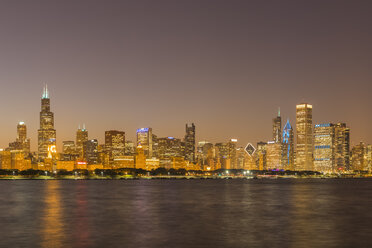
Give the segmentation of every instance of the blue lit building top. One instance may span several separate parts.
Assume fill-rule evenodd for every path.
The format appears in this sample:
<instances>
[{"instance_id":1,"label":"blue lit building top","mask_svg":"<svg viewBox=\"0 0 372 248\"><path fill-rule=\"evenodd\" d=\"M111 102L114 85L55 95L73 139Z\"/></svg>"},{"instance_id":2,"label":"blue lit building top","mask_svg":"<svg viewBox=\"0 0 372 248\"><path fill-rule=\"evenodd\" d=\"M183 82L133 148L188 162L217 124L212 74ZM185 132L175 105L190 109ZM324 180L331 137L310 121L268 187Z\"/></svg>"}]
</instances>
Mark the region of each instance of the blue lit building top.
<instances>
[{"instance_id":1,"label":"blue lit building top","mask_svg":"<svg viewBox=\"0 0 372 248\"><path fill-rule=\"evenodd\" d=\"M330 127L331 125L331 123L325 123L321 124L317 124L315 125L316 129L318 127Z\"/></svg>"},{"instance_id":2,"label":"blue lit building top","mask_svg":"<svg viewBox=\"0 0 372 248\"><path fill-rule=\"evenodd\" d=\"M140 128L139 130L138 128L136 132L139 133L148 132L149 130L149 128Z\"/></svg>"}]
</instances>

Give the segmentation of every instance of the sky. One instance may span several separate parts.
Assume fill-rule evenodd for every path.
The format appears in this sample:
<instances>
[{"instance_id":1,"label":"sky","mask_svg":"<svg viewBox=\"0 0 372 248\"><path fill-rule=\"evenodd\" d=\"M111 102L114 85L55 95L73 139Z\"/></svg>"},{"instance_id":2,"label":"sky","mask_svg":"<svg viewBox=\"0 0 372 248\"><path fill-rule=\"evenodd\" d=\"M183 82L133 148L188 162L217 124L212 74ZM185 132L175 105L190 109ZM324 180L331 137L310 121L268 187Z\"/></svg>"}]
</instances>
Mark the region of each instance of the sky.
<instances>
[{"instance_id":1,"label":"sky","mask_svg":"<svg viewBox=\"0 0 372 248\"><path fill-rule=\"evenodd\" d=\"M32 148L36 149L39 124L40 100L43 86L46 82L50 91L52 110L55 114L55 125L59 150L63 140L74 140L78 125L85 123L91 139L96 138L104 144L104 131L113 129L125 131L127 140L134 140L136 128L151 127L158 137L184 137L186 123L195 122L198 141L223 142L236 137L242 147L249 142L267 141L272 139L272 121L280 106L283 122L288 119L295 126L295 105L306 101L313 105L313 123L345 122L350 126L352 145L362 141L372 143L371 123L372 95L372 1L285 1L182 0L176 1L102 1L87 0L41 1L2 0L0 11L0 103L2 115L0 126L0 147L4 148L16 138L16 126L19 121L25 121Z\"/></svg>"}]
</instances>

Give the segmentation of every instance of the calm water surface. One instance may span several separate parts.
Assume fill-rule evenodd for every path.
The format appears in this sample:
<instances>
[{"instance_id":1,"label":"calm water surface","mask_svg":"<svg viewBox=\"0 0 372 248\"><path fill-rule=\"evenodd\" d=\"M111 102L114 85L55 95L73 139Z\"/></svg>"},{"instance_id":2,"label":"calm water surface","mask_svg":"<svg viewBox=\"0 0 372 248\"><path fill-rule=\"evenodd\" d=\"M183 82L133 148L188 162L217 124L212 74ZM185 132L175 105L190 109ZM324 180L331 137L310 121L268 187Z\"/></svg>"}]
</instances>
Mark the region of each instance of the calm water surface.
<instances>
[{"instance_id":1,"label":"calm water surface","mask_svg":"<svg viewBox=\"0 0 372 248\"><path fill-rule=\"evenodd\" d=\"M290 180L147 180L117 181L27 180L0 181L0 247L7 247L372 247L372 179L292 179Z\"/></svg>"}]
</instances>

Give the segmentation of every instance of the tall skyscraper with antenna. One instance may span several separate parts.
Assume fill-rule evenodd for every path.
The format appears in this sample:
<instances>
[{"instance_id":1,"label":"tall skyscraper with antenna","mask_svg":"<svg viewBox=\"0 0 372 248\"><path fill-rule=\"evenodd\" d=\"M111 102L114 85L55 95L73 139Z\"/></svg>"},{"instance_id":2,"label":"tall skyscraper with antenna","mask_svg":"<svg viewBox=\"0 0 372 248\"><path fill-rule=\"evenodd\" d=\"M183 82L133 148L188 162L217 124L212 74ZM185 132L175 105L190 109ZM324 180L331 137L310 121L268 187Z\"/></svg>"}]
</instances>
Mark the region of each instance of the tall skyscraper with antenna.
<instances>
[{"instance_id":1,"label":"tall skyscraper with antenna","mask_svg":"<svg viewBox=\"0 0 372 248\"><path fill-rule=\"evenodd\" d=\"M56 145L56 131L54 128L54 113L50 111L50 103L49 92L46 84L43 89L43 92L41 100L40 124L40 128L38 131L38 149L39 157L41 160L45 159L48 155L48 147Z\"/></svg>"},{"instance_id":2,"label":"tall skyscraper with antenna","mask_svg":"<svg viewBox=\"0 0 372 248\"><path fill-rule=\"evenodd\" d=\"M79 124L79 127L76 133L76 151L78 155L79 153L79 158L82 159L84 158L84 144L87 140L88 142L88 132L86 128L85 129L85 124L83 124L83 128L81 129Z\"/></svg>"},{"instance_id":3,"label":"tall skyscraper with antenna","mask_svg":"<svg viewBox=\"0 0 372 248\"><path fill-rule=\"evenodd\" d=\"M282 139L282 124L281 120L280 107L278 110L278 115L273 120L273 141L276 143L281 143Z\"/></svg>"}]
</instances>

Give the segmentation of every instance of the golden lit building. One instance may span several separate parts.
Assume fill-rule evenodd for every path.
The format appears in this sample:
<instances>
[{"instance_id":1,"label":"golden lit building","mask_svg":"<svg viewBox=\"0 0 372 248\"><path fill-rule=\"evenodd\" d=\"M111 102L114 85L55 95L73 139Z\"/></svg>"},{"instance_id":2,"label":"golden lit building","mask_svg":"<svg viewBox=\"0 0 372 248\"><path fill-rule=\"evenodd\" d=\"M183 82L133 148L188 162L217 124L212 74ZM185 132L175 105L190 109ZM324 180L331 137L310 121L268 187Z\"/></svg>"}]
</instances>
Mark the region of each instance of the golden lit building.
<instances>
[{"instance_id":1,"label":"golden lit building","mask_svg":"<svg viewBox=\"0 0 372 248\"><path fill-rule=\"evenodd\" d=\"M258 169L256 161L257 161L257 154L256 152L252 154L252 156L248 154L245 151L244 158L244 165L243 169L248 170L256 170Z\"/></svg>"},{"instance_id":2,"label":"golden lit building","mask_svg":"<svg viewBox=\"0 0 372 248\"><path fill-rule=\"evenodd\" d=\"M334 125L330 123L326 123L322 124L316 124L314 130L314 171L325 172L330 173L335 171L334 161Z\"/></svg>"},{"instance_id":3,"label":"golden lit building","mask_svg":"<svg viewBox=\"0 0 372 248\"><path fill-rule=\"evenodd\" d=\"M80 170L87 170L88 166L87 168L87 162L85 161L77 161L76 160L75 169Z\"/></svg>"},{"instance_id":4,"label":"golden lit building","mask_svg":"<svg viewBox=\"0 0 372 248\"><path fill-rule=\"evenodd\" d=\"M125 132L115 130L105 131L105 151L108 156L109 156L110 162L113 162L116 157L125 155Z\"/></svg>"},{"instance_id":5,"label":"golden lit building","mask_svg":"<svg viewBox=\"0 0 372 248\"><path fill-rule=\"evenodd\" d=\"M31 160L29 159L25 159L25 155L23 151L11 151L11 169L19 170L20 171L32 169L31 162Z\"/></svg>"},{"instance_id":6,"label":"golden lit building","mask_svg":"<svg viewBox=\"0 0 372 248\"><path fill-rule=\"evenodd\" d=\"M152 128L140 128L139 130L138 128L136 132L137 136L137 146L141 145L141 146L144 151L146 158L152 158L153 154L153 139Z\"/></svg>"},{"instance_id":7,"label":"golden lit building","mask_svg":"<svg viewBox=\"0 0 372 248\"><path fill-rule=\"evenodd\" d=\"M335 167L336 167L338 171L347 170L351 169L350 168L350 128L347 127L345 123L338 123L334 125L335 140L334 145Z\"/></svg>"},{"instance_id":8,"label":"golden lit building","mask_svg":"<svg viewBox=\"0 0 372 248\"><path fill-rule=\"evenodd\" d=\"M358 171L362 171L366 169L365 166L365 144L362 142L358 143L360 144L354 146L352 149L352 166L353 170Z\"/></svg>"},{"instance_id":9,"label":"golden lit building","mask_svg":"<svg viewBox=\"0 0 372 248\"><path fill-rule=\"evenodd\" d=\"M135 164L135 168L138 169L146 169L146 158L145 156L143 147L140 145L138 145L136 149Z\"/></svg>"},{"instance_id":10,"label":"golden lit building","mask_svg":"<svg viewBox=\"0 0 372 248\"><path fill-rule=\"evenodd\" d=\"M0 153L0 162L1 166L0 168L5 170L9 170L12 169L11 154L11 153L12 152L8 151L1 150Z\"/></svg>"},{"instance_id":11,"label":"golden lit building","mask_svg":"<svg viewBox=\"0 0 372 248\"><path fill-rule=\"evenodd\" d=\"M278 169L283 169L282 162L282 144L280 143L276 143L273 141L271 141L267 143L266 148L266 168L267 170Z\"/></svg>"},{"instance_id":12,"label":"golden lit building","mask_svg":"<svg viewBox=\"0 0 372 248\"><path fill-rule=\"evenodd\" d=\"M172 160L173 161L172 166L173 169L186 169L187 167L187 163L183 157L173 157Z\"/></svg>"},{"instance_id":13,"label":"golden lit building","mask_svg":"<svg viewBox=\"0 0 372 248\"><path fill-rule=\"evenodd\" d=\"M85 159L84 158L84 145L87 140L88 142L88 132L85 127L85 125L84 124L82 130L79 125L79 127L76 133L76 144L75 148L76 150L76 154L78 154L78 158L81 160Z\"/></svg>"},{"instance_id":14,"label":"golden lit building","mask_svg":"<svg viewBox=\"0 0 372 248\"><path fill-rule=\"evenodd\" d=\"M48 86L45 86L43 92L42 98L41 101L40 124L40 128L38 131L38 149L39 157L41 160L45 159L48 155L48 148L52 145L56 146L56 131L54 128L54 113L50 111L50 102L49 93L47 87Z\"/></svg>"},{"instance_id":15,"label":"golden lit building","mask_svg":"<svg viewBox=\"0 0 372 248\"><path fill-rule=\"evenodd\" d=\"M145 169L148 170L154 170L160 167L160 160L156 158L152 158L150 159L146 159L145 163L146 165Z\"/></svg>"},{"instance_id":16,"label":"golden lit building","mask_svg":"<svg viewBox=\"0 0 372 248\"><path fill-rule=\"evenodd\" d=\"M312 121L312 105L305 103L296 106L296 155L295 170L304 170L309 171L313 170L313 144Z\"/></svg>"},{"instance_id":17,"label":"golden lit building","mask_svg":"<svg viewBox=\"0 0 372 248\"><path fill-rule=\"evenodd\" d=\"M267 144L266 142L258 142L257 145L257 151L255 152L258 166L258 170L266 170L267 166L266 152Z\"/></svg>"},{"instance_id":18,"label":"golden lit building","mask_svg":"<svg viewBox=\"0 0 372 248\"><path fill-rule=\"evenodd\" d=\"M57 170L60 170L73 171L75 167L75 161L57 161Z\"/></svg>"},{"instance_id":19,"label":"golden lit building","mask_svg":"<svg viewBox=\"0 0 372 248\"><path fill-rule=\"evenodd\" d=\"M364 161L365 165L364 166L365 170L368 170L370 173L372 170L372 145L367 145L366 147L365 145Z\"/></svg>"},{"instance_id":20,"label":"golden lit building","mask_svg":"<svg viewBox=\"0 0 372 248\"><path fill-rule=\"evenodd\" d=\"M135 157L133 156L117 156L114 160L113 164L113 168L115 169L122 168L134 168L135 166L135 160L134 162Z\"/></svg>"}]
</instances>

